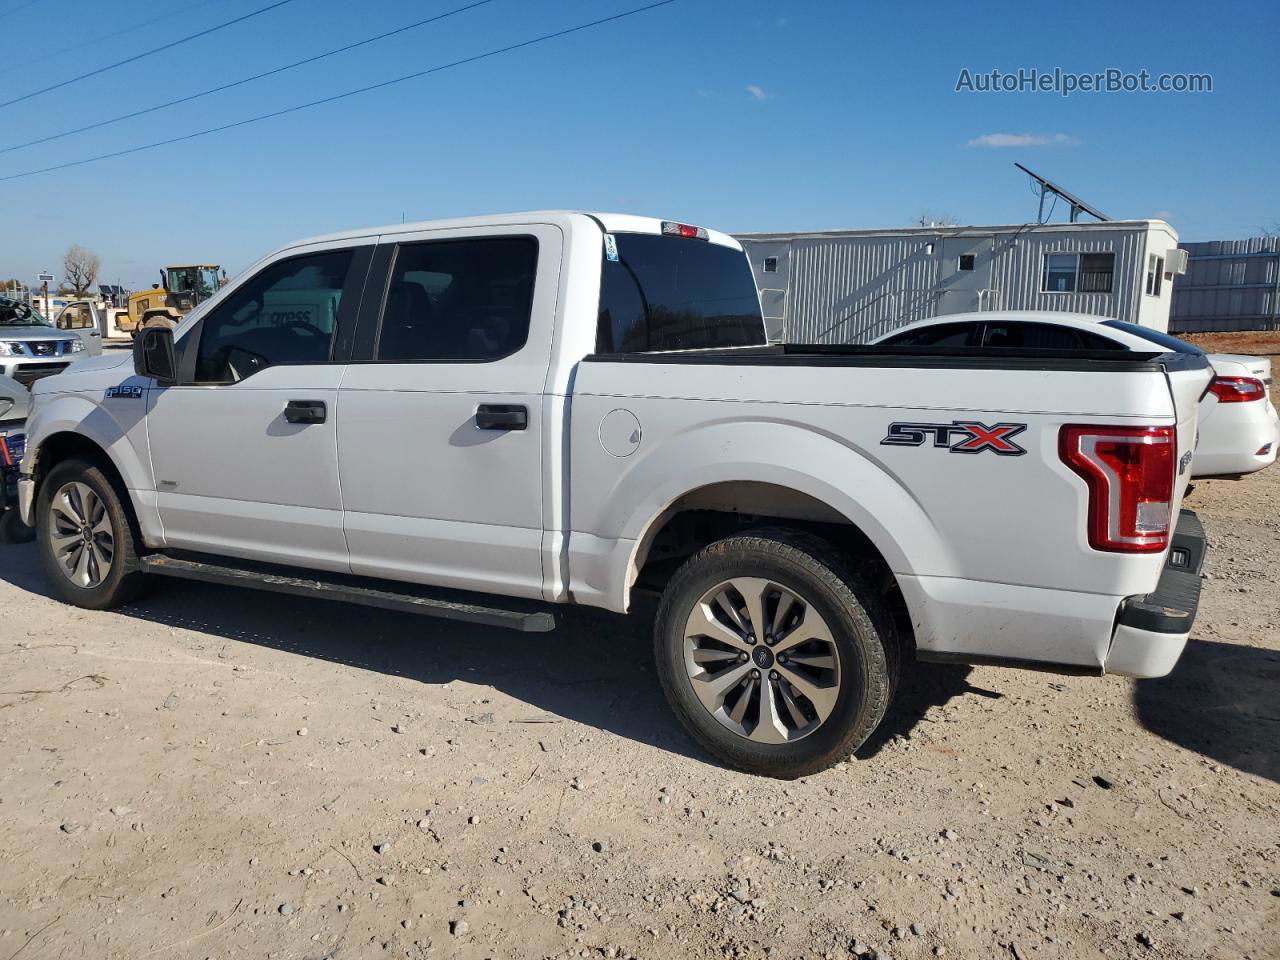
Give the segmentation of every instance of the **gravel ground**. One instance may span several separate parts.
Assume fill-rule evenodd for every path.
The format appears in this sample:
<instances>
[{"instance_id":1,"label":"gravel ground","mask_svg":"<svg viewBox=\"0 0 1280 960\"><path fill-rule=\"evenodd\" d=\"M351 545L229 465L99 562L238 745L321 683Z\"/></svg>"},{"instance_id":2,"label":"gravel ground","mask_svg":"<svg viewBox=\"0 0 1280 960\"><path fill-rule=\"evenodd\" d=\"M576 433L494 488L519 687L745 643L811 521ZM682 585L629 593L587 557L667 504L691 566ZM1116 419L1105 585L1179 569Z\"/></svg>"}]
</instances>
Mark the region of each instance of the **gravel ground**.
<instances>
[{"instance_id":1,"label":"gravel ground","mask_svg":"<svg viewBox=\"0 0 1280 960\"><path fill-rule=\"evenodd\" d=\"M1280 590L1280 469L1242 480L1201 483L1191 498L1211 537L1206 590L1194 638L1174 675L1158 681L1061 677L1013 670L917 667L884 729L855 762L788 784L719 768L680 732L656 688L644 622L575 611L558 633L531 637L356 608L174 581L124 612L88 613L53 602L31 546L0 548L0 958L669 957L1280 958Z\"/></svg>"}]
</instances>

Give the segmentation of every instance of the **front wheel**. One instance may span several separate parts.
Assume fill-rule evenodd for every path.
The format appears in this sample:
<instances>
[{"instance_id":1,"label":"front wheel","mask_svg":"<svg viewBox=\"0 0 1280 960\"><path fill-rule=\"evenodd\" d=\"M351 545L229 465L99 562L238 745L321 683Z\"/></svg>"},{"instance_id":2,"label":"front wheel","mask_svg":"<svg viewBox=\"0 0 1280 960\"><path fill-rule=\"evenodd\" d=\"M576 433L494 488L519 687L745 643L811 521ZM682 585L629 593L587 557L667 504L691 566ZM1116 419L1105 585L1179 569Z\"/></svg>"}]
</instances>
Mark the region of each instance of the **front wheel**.
<instances>
[{"instance_id":1,"label":"front wheel","mask_svg":"<svg viewBox=\"0 0 1280 960\"><path fill-rule=\"evenodd\" d=\"M45 570L61 600L76 606L100 610L119 606L139 596L148 579L140 569L128 509L103 471L87 461L71 460L56 465L41 483L35 516L38 546Z\"/></svg>"},{"instance_id":2,"label":"front wheel","mask_svg":"<svg viewBox=\"0 0 1280 960\"><path fill-rule=\"evenodd\" d=\"M665 589L655 628L655 650L659 675L672 708L695 739L719 759L748 772L787 778L814 773L850 756L871 735L884 716L892 690L893 627L875 591L857 575L845 555L822 539L795 530L771 529L734 536L707 546L684 564Z\"/></svg>"}]
</instances>

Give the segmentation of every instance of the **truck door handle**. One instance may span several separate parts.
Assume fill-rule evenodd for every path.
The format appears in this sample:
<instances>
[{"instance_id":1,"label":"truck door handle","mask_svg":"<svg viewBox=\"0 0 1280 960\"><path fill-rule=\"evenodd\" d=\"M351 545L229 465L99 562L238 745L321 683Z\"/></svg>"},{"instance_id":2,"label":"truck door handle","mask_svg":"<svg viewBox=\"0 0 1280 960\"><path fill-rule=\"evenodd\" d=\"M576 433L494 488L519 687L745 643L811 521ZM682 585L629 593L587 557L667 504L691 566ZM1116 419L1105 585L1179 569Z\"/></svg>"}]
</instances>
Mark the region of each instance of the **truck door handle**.
<instances>
[{"instance_id":1,"label":"truck door handle","mask_svg":"<svg viewBox=\"0 0 1280 960\"><path fill-rule=\"evenodd\" d=\"M477 427L484 430L526 430L528 425L528 408L523 405L499 404L480 404L477 408L475 419Z\"/></svg>"},{"instance_id":2,"label":"truck door handle","mask_svg":"<svg viewBox=\"0 0 1280 960\"><path fill-rule=\"evenodd\" d=\"M286 405L284 411L285 420L290 423L303 424L310 424L325 423L327 414L325 402L316 400L289 400Z\"/></svg>"}]
</instances>

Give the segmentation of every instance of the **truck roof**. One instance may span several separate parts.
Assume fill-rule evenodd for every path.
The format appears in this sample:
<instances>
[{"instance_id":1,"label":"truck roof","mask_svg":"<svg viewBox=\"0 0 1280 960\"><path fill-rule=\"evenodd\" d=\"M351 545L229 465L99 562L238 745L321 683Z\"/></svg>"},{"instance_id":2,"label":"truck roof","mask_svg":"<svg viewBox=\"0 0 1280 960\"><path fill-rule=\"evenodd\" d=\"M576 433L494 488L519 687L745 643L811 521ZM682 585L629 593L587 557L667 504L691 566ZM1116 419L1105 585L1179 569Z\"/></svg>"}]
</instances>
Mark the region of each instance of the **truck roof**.
<instances>
[{"instance_id":1,"label":"truck roof","mask_svg":"<svg viewBox=\"0 0 1280 960\"><path fill-rule=\"evenodd\" d=\"M662 218L616 213L564 210L539 210L410 222L343 231L303 239L286 245L284 249L304 245L434 230L462 229L536 222L556 224L568 228L585 226L583 219L593 219L609 233L638 233L661 234L663 222L691 223L686 220L666 220ZM742 249L737 240L725 233L707 228L708 239L712 242L737 249Z\"/></svg>"}]
</instances>

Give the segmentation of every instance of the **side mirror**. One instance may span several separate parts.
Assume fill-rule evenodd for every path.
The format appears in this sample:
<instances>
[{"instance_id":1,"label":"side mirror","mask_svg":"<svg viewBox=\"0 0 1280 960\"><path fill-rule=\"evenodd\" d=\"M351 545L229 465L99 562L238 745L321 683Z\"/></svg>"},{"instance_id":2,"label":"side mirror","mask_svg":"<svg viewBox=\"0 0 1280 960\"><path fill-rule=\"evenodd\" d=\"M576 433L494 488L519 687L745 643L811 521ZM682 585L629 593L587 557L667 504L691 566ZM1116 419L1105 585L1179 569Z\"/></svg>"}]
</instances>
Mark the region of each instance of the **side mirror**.
<instances>
[{"instance_id":1,"label":"side mirror","mask_svg":"<svg viewBox=\"0 0 1280 960\"><path fill-rule=\"evenodd\" d=\"M171 385L177 382L177 365L172 330L166 327L151 327L140 330L133 343L133 353L134 369L138 375L152 378L162 385Z\"/></svg>"}]
</instances>

